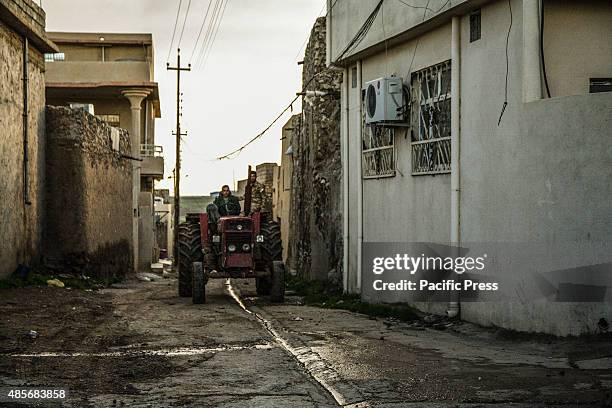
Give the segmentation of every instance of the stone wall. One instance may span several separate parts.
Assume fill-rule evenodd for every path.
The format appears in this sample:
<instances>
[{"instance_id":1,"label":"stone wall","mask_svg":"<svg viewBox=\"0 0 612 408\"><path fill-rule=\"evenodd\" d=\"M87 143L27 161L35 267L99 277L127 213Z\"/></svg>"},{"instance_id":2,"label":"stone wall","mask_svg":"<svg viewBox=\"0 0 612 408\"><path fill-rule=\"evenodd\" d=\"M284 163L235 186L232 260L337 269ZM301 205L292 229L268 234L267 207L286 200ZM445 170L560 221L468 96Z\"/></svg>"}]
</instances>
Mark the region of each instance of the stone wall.
<instances>
[{"instance_id":1,"label":"stone wall","mask_svg":"<svg viewBox=\"0 0 612 408\"><path fill-rule=\"evenodd\" d=\"M304 97L302 118L294 126L292 141L294 164L293 168L290 240L291 267L296 269L299 275L309 279L329 279L337 284L341 284L342 268L342 225L340 135L340 90L342 74L326 68L326 17L320 17L315 23L306 49L303 67L303 91L327 91L327 96Z\"/></svg>"},{"instance_id":2,"label":"stone wall","mask_svg":"<svg viewBox=\"0 0 612 408\"><path fill-rule=\"evenodd\" d=\"M28 130L27 169L24 168L24 145L23 108L24 104L23 67L23 39L6 23L3 13L0 17L0 127L1 131L0 154L0 166L2 173L0 180L0 192L2 196L2 204L0 208L0 235L2 239L0 246L0 278L5 278L17 269L19 264L33 266L37 264L41 255L44 188L44 138L45 118L44 113L45 97L44 74L44 60L42 52L30 45L28 55L29 60L28 69L29 81L28 104ZM23 192L27 171L27 197ZM3 0L0 6L11 3Z\"/></svg>"},{"instance_id":3,"label":"stone wall","mask_svg":"<svg viewBox=\"0 0 612 408\"><path fill-rule=\"evenodd\" d=\"M47 176L46 188L47 194L46 207L45 250L47 265L66 272L81 273L100 278L121 277L133 270L132 249L131 161L126 156L130 155L130 141L127 131L110 127L101 120L81 110L47 106L46 110L47 148L46 172ZM112 137L118 138L118 150L113 149Z\"/></svg>"}]
</instances>

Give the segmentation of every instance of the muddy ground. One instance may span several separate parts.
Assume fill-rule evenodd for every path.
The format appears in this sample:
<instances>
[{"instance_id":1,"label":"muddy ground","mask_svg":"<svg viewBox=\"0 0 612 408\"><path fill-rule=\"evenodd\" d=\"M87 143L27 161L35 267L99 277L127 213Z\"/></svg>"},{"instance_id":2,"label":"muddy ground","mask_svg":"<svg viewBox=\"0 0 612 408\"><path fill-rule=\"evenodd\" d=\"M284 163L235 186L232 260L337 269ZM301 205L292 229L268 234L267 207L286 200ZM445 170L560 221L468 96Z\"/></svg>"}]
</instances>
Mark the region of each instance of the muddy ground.
<instances>
[{"instance_id":1,"label":"muddy ground","mask_svg":"<svg viewBox=\"0 0 612 408\"><path fill-rule=\"evenodd\" d=\"M233 281L230 287L220 280L211 281L207 288L208 304L192 305L190 299L178 298L175 279L166 279L150 283L132 282L97 291L43 287L0 290L0 387L68 387L71 396L62 406L87 407L131 406L142 407L321 407L345 405L398 407L575 406L587 407L612 406L612 343L609 336L586 339L554 339L536 336L508 336L466 324L454 326L443 331L341 311L302 306L298 297L289 297L284 305L272 305L264 298L256 298L253 282ZM230 288L249 311L242 310ZM35 339L28 334L31 329L39 333ZM15 403L7 406L32 406Z\"/></svg>"}]
</instances>

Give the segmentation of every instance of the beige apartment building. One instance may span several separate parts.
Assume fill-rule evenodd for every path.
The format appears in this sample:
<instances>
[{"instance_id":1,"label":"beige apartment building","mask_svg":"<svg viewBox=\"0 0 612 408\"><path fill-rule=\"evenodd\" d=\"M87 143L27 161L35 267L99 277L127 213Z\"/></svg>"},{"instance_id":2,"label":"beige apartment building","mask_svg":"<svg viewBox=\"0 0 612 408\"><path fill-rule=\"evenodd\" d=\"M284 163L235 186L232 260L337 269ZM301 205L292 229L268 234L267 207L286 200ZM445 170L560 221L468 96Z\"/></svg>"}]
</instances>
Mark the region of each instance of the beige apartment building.
<instances>
[{"instance_id":1,"label":"beige apartment building","mask_svg":"<svg viewBox=\"0 0 612 408\"><path fill-rule=\"evenodd\" d=\"M163 147L155 145L155 119L161 117L158 86L154 79L154 50L151 34L49 32L49 37L59 48L59 52L45 55L46 71L46 96L48 105L79 107L85 109L110 125L127 129L131 135L133 168L133 237L135 270L148 270L153 259L154 249L154 210L153 197L155 181L163 179L164 170Z\"/></svg>"}]
</instances>

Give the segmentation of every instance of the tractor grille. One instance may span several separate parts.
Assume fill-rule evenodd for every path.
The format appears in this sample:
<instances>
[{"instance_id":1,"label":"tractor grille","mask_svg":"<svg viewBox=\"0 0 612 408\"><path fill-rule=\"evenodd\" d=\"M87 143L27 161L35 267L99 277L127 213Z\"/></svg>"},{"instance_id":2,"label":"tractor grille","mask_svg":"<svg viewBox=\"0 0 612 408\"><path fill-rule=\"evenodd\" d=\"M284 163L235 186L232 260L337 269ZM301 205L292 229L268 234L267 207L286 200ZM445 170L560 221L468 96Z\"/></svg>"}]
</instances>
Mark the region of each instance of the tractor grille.
<instances>
[{"instance_id":1,"label":"tractor grille","mask_svg":"<svg viewBox=\"0 0 612 408\"><path fill-rule=\"evenodd\" d=\"M226 244L236 244L239 248L244 244L246 243L251 244L251 242L252 236L250 232L245 233L243 232L226 232Z\"/></svg>"}]
</instances>

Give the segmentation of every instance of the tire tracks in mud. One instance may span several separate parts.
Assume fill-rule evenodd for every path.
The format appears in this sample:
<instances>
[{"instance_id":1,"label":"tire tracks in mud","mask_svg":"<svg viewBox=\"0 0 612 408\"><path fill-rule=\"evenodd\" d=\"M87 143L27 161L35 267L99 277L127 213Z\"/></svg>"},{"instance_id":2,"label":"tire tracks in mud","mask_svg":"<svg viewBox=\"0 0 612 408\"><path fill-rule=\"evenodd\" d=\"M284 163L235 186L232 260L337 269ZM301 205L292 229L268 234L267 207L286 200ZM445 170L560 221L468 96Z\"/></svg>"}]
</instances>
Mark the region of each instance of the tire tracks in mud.
<instances>
[{"instance_id":1,"label":"tire tracks in mud","mask_svg":"<svg viewBox=\"0 0 612 408\"><path fill-rule=\"evenodd\" d=\"M277 343L301 365L310 377L329 393L339 406L346 408L366 408L371 406L369 402L364 399L359 391L341 380L337 372L331 367L315 352L309 347L305 345L294 345L281 335L273 323L271 318L264 317L262 313L249 309L244 303L237 292L232 285L229 278L225 283L227 293L228 293L243 311L252 316L261 324Z\"/></svg>"}]
</instances>

